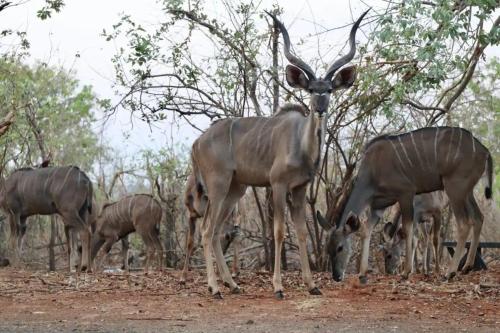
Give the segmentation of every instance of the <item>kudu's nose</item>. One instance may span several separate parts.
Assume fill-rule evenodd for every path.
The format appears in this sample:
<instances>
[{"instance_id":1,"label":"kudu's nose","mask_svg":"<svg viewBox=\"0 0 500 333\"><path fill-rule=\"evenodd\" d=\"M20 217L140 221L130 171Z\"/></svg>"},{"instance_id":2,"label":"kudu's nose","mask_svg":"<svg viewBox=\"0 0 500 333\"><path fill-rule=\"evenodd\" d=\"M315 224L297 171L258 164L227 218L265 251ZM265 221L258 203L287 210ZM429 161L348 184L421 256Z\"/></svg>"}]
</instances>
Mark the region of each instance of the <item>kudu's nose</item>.
<instances>
[{"instance_id":1,"label":"kudu's nose","mask_svg":"<svg viewBox=\"0 0 500 333\"><path fill-rule=\"evenodd\" d=\"M332 273L332 277L334 281L339 282L341 282L343 279L343 275L341 274Z\"/></svg>"},{"instance_id":2,"label":"kudu's nose","mask_svg":"<svg viewBox=\"0 0 500 333\"><path fill-rule=\"evenodd\" d=\"M87 266L86 265L82 265L81 270L83 272L87 271Z\"/></svg>"}]
</instances>

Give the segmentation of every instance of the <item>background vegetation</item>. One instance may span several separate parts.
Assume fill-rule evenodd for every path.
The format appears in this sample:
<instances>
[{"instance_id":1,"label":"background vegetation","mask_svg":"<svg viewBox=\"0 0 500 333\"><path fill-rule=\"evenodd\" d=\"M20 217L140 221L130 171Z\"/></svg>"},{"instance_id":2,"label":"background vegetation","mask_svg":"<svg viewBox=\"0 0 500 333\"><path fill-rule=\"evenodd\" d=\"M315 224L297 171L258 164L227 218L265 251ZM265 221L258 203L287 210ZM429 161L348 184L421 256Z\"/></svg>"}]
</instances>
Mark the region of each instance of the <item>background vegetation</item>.
<instances>
[{"instance_id":1,"label":"background vegetation","mask_svg":"<svg viewBox=\"0 0 500 333\"><path fill-rule=\"evenodd\" d=\"M186 122L197 128L205 122L227 117L271 116L278 106L285 101L307 104L308 95L286 86L283 73L286 62L282 57L281 40L263 12L264 8L280 15L287 7L263 8L257 0L216 2L223 10L218 17L210 17L205 14L208 1L164 0L161 21L139 24L126 12L110 31L103 30L103 38L118 45L118 52L112 60L115 68L115 88L121 92L118 103L97 99L91 87L77 80L71 71L42 63L28 64L29 37L21 31L3 31L0 40L0 102L1 164L4 177L17 167L35 165L48 158L55 165L77 164L96 182L98 201L114 200L129 193L143 192L152 193L161 201L165 211L162 227L162 236L167 252L166 260L169 266L178 267L182 258L186 216L183 204L183 187L189 171L189 147L175 141L158 151L145 150L131 161L99 139L101 128L96 116L104 111L106 118L118 112L132 114L151 124L164 120ZM494 196L498 202L500 191L500 118L500 63L498 58L485 58L485 50L499 45L500 38L500 20L496 0L454 0L416 1L391 0L370 11L361 28L366 38L360 43L354 63L359 67L359 75L354 87L333 96L323 162L315 181L311 185L307 200L312 265L317 270L327 269L327 259L323 252L325 235L316 222L314 211L321 208L330 217L337 214L349 190L364 142L382 133L398 133L426 126L448 125L466 127L489 148L494 157L496 178ZM242 264L247 267L271 267L272 241L272 210L267 189L250 189L240 204L241 223L244 233ZM58 253L64 253L59 223L33 217L29 225L27 245L33 262L45 267L44 248L54 249L59 243ZM296 245L293 229L288 228L284 265L296 265ZM36 15L46 20L64 8L64 2L48 0ZM494 230L486 234L499 240L498 212L490 208L485 227ZM332 60L319 57L305 58L319 74L324 71ZM296 51L319 47L292 37ZM338 26L318 27L317 35L306 37L312 41ZM5 251L7 228L2 222L0 237L1 251ZM0 0L0 15L8 15L9 5L23 5ZM2 45L2 38L13 38L17 41L14 45ZM137 251L143 246L134 238L133 244ZM321 49L330 49L335 41L330 41ZM452 229L448 228L446 237L452 237ZM200 52L200 45L208 45L204 52Z\"/></svg>"}]
</instances>

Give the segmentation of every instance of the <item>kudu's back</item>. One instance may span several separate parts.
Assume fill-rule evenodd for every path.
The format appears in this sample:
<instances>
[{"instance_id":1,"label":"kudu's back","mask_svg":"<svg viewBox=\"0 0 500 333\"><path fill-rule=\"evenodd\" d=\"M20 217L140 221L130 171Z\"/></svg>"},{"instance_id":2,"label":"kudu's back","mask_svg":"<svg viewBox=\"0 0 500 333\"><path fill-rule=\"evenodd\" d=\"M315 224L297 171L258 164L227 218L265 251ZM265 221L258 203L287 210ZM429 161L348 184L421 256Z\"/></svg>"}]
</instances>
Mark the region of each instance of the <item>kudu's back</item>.
<instances>
[{"instance_id":1,"label":"kudu's back","mask_svg":"<svg viewBox=\"0 0 500 333\"><path fill-rule=\"evenodd\" d=\"M97 228L96 232L105 237L115 235L121 238L139 229L150 230L158 228L162 215L162 210L160 205L157 200L150 195L144 194L139 194L128 196L114 203L104 205L100 214L97 220Z\"/></svg>"},{"instance_id":2,"label":"kudu's back","mask_svg":"<svg viewBox=\"0 0 500 333\"><path fill-rule=\"evenodd\" d=\"M50 167L38 169L25 168L14 171L6 180L5 184L3 200L1 204L3 208L23 216L29 216L37 214L45 215L69 212L76 210L83 216L92 211L92 195L93 191L91 182L84 172L77 167L73 166L66 167Z\"/></svg>"},{"instance_id":3,"label":"kudu's back","mask_svg":"<svg viewBox=\"0 0 500 333\"><path fill-rule=\"evenodd\" d=\"M486 169L489 181L485 192L487 197L491 197L492 167L491 153L470 132L462 128L452 127L429 127L399 135L388 135L379 137L373 140L366 146L365 155L360 170L366 170L370 173L370 177L380 188L389 187L393 189L398 186L405 188L412 188L415 193L425 193L443 189L443 181L455 182L457 186L471 187L475 185ZM460 184L461 181L470 183Z\"/></svg>"}]
</instances>

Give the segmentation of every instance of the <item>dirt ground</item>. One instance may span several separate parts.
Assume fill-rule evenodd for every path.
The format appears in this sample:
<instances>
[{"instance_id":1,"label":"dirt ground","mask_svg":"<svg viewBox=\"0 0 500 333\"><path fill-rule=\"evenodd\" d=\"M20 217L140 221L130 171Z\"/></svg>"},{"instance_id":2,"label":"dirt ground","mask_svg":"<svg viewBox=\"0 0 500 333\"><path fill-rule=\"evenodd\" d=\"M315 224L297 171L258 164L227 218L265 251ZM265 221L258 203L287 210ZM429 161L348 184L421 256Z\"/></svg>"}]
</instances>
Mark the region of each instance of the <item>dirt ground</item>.
<instances>
[{"instance_id":1,"label":"dirt ground","mask_svg":"<svg viewBox=\"0 0 500 333\"><path fill-rule=\"evenodd\" d=\"M368 286L360 287L354 275L342 283L334 283L327 273L316 274L315 278L323 292L323 296L310 296L302 284L299 272L284 272L286 300L274 300L270 273L243 271L238 279L243 291L241 295L230 295L225 287L223 300L212 300L207 290L203 271L192 271L186 287L177 282L179 271L167 271L146 275L142 273L118 274L84 274L77 277L73 274L21 271L10 268L0 269L0 331L11 332L220 332L440 332L487 332L500 331L500 265L486 271L458 277L451 283L442 282L438 279L415 275L408 281L401 282L399 277L371 276Z\"/></svg>"}]
</instances>

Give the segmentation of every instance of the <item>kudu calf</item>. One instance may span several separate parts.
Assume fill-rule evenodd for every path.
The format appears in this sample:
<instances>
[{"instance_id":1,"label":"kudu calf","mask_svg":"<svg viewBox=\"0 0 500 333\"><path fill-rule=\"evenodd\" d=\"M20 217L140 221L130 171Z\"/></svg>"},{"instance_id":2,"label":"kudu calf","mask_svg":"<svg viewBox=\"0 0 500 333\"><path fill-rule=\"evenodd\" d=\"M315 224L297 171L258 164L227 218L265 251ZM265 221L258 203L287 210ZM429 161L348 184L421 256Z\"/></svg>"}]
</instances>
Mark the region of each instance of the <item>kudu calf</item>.
<instances>
[{"instance_id":1,"label":"kudu calf","mask_svg":"<svg viewBox=\"0 0 500 333\"><path fill-rule=\"evenodd\" d=\"M114 243L125 238L132 232L137 232L141 237L146 247L146 269L148 271L156 250L159 268L162 268L163 249L159 237L159 226L162 216L162 209L160 203L150 195L144 194L137 194L125 197L116 202L105 204L97 218L95 231L93 235L91 251L91 259L94 260L102 246L104 252L103 259L109 252ZM124 263L128 263L128 259L126 253L128 249L128 242L124 245L122 241L122 250L125 249L124 258Z\"/></svg>"},{"instance_id":2,"label":"kudu calf","mask_svg":"<svg viewBox=\"0 0 500 333\"><path fill-rule=\"evenodd\" d=\"M22 248L23 240L26 230L26 221L29 216L59 214L63 220L68 241L69 265L71 270L72 264L72 258L76 258L77 250L75 246L76 234L73 232L79 232L83 248L81 270L85 271L89 266L90 238L89 215L92 211L92 199L93 191L91 182L84 172L74 165L64 167L24 168L14 171L0 186L0 207L7 213L11 231L11 246L17 259Z\"/></svg>"},{"instance_id":3,"label":"kudu calf","mask_svg":"<svg viewBox=\"0 0 500 333\"><path fill-rule=\"evenodd\" d=\"M430 273L430 266L431 248L430 243L432 237L432 242L435 262L434 271L438 275L440 271L439 250L439 236L442 219L442 211L444 208L446 200L442 191L421 194L414 197L413 207L414 211L414 219L413 256L414 264L417 265L416 249L422 244L422 251L423 271L426 275ZM399 270L403 251L405 236L402 231L401 216L401 211L398 209L393 221L385 224L383 230L383 235L384 243L382 246L384 256L385 270L387 274L395 274Z\"/></svg>"},{"instance_id":4,"label":"kudu calf","mask_svg":"<svg viewBox=\"0 0 500 333\"><path fill-rule=\"evenodd\" d=\"M285 206L288 202L297 233L303 278L311 294L322 294L313 281L309 265L306 245L307 233L305 214L305 196L307 184L312 180L319 164L325 132L330 96L333 91L351 86L355 80L355 66L342 69L334 76L339 69L353 59L355 52L355 38L356 32L365 12L352 27L349 38L350 52L336 61L329 67L324 78L317 78L313 70L302 60L291 53L289 35L283 24L273 15L269 14L281 32L284 42L284 54L291 64L286 67L286 79L290 86L302 89L310 93L310 111L308 116L304 116L304 109L298 105L285 107L273 117L254 117L225 119L213 123L210 128L195 141L192 147L192 162L197 185L202 187L207 194L209 202L204 217L202 237L207 270L209 290L216 299L221 297L213 265L212 256L213 251L224 284L230 288L233 293L239 292L239 288L232 278L224 259L218 236L222 226L236 203L245 192L247 186L271 186L273 194L275 250L275 260L273 282L275 296L280 299L284 298L280 270L282 245L284 240Z\"/></svg>"},{"instance_id":5,"label":"kudu calf","mask_svg":"<svg viewBox=\"0 0 500 333\"><path fill-rule=\"evenodd\" d=\"M451 279L456 273L471 226L473 227L473 236L470 251L463 271L467 272L472 268L482 226L483 216L473 196L473 189L485 171L487 176L485 195L488 200L492 195L492 159L488 149L484 146L466 129L454 127L429 127L399 135L383 135L372 140L366 145L360 167L347 202L339 221L332 223L321 219L324 228L332 228L327 245L332 265L333 278L338 281L342 279L351 253L351 235L361 227L358 216L366 207L370 208L371 216L361 229L362 249L359 278L362 283L366 283L370 239L372 231L386 207L398 202L401 209L403 232L407 240L411 240L413 236L413 199L416 194L444 190L447 195L457 223L458 237L456 252L446 274L446 279ZM403 278L407 278L412 269L412 241L406 241L406 257Z\"/></svg>"},{"instance_id":6,"label":"kudu calf","mask_svg":"<svg viewBox=\"0 0 500 333\"><path fill-rule=\"evenodd\" d=\"M188 231L186 235L185 251L186 255L183 269L180 280L180 283L185 283L189 269L189 261L194 249L194 237L196 229L196 223L198 219L204 216L208 201L208 197L201 186L197 186L194 175L190 174L187 181L184 199L184 204L187 208L188 220ZM228 219L225 224L225 229L220 238L223 253L226 252L230 245L234 240L234 254L232 270L233 272L233 276L238 274L239 267L238 264L239 242L241 234L239 224L234 225L229 221L232 219Z\"/></svg>"}]
</instances>

